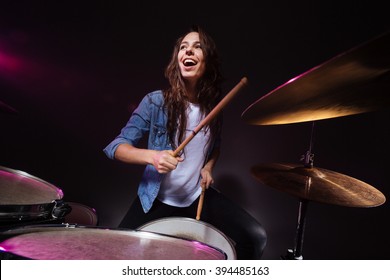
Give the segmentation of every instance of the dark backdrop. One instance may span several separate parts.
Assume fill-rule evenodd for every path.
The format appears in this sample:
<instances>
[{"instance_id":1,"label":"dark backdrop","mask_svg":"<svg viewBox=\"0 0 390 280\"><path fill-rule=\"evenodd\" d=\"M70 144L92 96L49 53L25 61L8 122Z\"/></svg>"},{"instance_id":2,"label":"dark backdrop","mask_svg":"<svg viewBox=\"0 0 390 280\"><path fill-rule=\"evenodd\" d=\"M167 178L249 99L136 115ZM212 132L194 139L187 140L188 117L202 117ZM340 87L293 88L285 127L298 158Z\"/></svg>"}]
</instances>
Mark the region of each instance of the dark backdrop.
<instances>
[{"instance_id":1,"label":"dark backdrop","mask_svg":"<svg viewBox=\"0 0 390 280\"><path fill-rule=\"evenodd\" d=\"M259 163L282 162L299 163L300 156L310 147L311 122L273 126L248 125L242 121L241 114L250 104L292 78L336 56L389 30L389 17L383 1L275 1L240 1L235 3L203 1L161 1L157 4L147 1L29 1L2 1L0 11L0 100L17 110L17 115L1 112L0 165L9 168L24 171L53 184L64 191L64 200L82 203L96 209L102 227L116 228L134 198L143 167L126 165L107 159L102 150L118 133L139 101L147 92L167 86L163 71L168 62L175 39L194 23L202 24L214 37L220 50L225 81L223 89L227 92L245 76L250 84L224 110L225 119L222 153L215 171L216 187L239 204L266 227L269 239L263 259L279 259L294 243L298 212L298 198L261 184L251 175L250 168ZM313 151L315 166L335 171L361 180L380 190L388 198L390 194L388 170L389 148L389 110L383 110L357 115L316 121ZM304 239L303 253L304 259L387 259L389 247L389 203L374 208L352 208L309 201Z\"/></svg>"}]
</instances>

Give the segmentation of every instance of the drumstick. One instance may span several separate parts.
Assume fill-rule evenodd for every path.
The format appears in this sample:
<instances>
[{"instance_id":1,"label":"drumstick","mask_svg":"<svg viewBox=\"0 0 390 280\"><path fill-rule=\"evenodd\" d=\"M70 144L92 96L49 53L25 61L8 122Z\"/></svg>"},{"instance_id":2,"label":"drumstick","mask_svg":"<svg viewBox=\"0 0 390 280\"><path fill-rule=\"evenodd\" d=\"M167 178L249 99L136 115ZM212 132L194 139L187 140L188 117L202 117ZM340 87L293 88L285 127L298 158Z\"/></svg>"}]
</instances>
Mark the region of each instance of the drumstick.
<instances>
[{"instance_id":1,"label":"drumstick","mask_svg":"<svg viewBox=\"0 0 390 280\"><path fill-rule=\"evenodd\" d=\"M239 83L217 104L213 109L198 125L192 132L182 143L174 152L173 156L176 157L180 152L193 138L197 133L215 117L216 117L219 112L228 104L244 85L246 85L248 82L246 77L243 77Z\"/></svg>"},{"instance_id":2,"label":"drumstick","mask_svg":"<svg viewBox=\"0 0 390 280\"><path fill-rule=\"evenodd\" d=\"M217 104L214 108L199 124L192 132L182 143L174 152L174 156L177 156L182 149L190 142L197 133L215 117L216 117L219 112L232 100L242 87L248 83L247 77L243 77L239 83ZM206 186L202 186L202 190L198 204L196 220L200 220L200 214L202 210Z\"/></svg>"},{"instance_id":3,"label":"drumstick","mask_svg":"<svg viewBox=\"0 0 390 280\"><path fill-rule=\"evenodd\" d=\"M205 184L203 187L202 185L202 189L198 204L196 219L196 220L200 220L200 217L202 210L204 200L204 196L206 188Z\"/></svg>"}]
</instances>

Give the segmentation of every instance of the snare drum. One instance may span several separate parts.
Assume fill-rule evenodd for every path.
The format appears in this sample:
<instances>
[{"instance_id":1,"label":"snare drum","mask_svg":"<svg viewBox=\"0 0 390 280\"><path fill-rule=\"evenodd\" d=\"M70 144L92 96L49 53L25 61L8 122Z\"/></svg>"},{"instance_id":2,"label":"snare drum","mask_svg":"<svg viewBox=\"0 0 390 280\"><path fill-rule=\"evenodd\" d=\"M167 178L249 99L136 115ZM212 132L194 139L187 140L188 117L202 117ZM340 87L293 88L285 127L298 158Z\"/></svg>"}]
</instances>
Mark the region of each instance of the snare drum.
<instances>
[{"instance_id":1,"label":"snare drum","mask_svg":"<svg viewBox=\"0 0 390 280\"><path fill-rule=\"evenodd\" d=\"M75 225L64 224L60 225L45 225L31 226L16 228L3 232L2 235L7 237L0 243L0 247L4 255L11 255L15 257L23 257L27 259L44 260L226 260L226 254L220 250L200 242L196 242L150 232L143 232L132 230L116 229L118 230L99 227L88 227Z\"/></svg>"},{"instance_id":2,"label":"snare drum","mask_svg":"<svg viewBox=\"0 0 390 280\"><path fill-rule=\"evenodd\" d=\"M233 241L218 229L208 223L190 218L176 217L168 217L166 218L158 219L145 224L136 229L139 230L158 233L199 241L220 249L226 253L228 259L237 259L236 252Z\"/></svg>"},{"instance_id":3,"label":"snare drum","mask_svg":"<svg viewBox=\"0 0 390 280\"><path fill-rule=\"evenodd\" d=\"M65 204L62 202L63 194L62 190L47 182L22 171L12 169L0 166L0 227L24 223L47 220L47 221L59 219L69 211Z\"/></svg>"}]
</instances>

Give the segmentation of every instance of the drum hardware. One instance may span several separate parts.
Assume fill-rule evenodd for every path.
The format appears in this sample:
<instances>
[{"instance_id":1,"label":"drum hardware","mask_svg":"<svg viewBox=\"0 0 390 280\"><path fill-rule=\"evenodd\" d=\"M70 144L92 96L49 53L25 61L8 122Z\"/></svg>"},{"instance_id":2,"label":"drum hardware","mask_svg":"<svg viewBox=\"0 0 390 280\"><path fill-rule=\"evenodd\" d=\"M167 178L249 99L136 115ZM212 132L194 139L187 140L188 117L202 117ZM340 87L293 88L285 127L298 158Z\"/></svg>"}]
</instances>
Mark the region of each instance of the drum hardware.
<instances>
[{"instance_id":1,"label":"drum hardware","mask_svg":"<svg viewBox=\"0 0 390 280\"><path fill-rule=\"evenodd\" d=\"M381 205L386 201L385 196L378 190L372 186L366 183L351 177L332 171L325 169L313 167L313 155L310 149L303 157L304 164L279 163L261 164L252 167L251 171L255 178L262 183L275 189L283 191L299 198L299 202L298 219L295 240L295 244L293 249L288 249L288 252L284 259L294 259L298 260L303 259L302 252L303 247L304 231L306 220L306 215L309 201L313 201L350 207L373 207Z\"/></svg>"},{"instance_id":2,"label":"drum hardware","mask_svg":"<svg viewBox=\"0 0 390 280\"><path fill-rule=\"evenodd\" d=\"M216 117L229 102L236 96L243 86L247 85L248 81L247 77L243 77L237 85L217 104L199 124L185 140L180 144L178 148L174 151L173 156L177 157L184 148L195 136L203 127L210 123L212 119ZM202 190L199 201L196 215L196 219L199 221L204 201L204 196L206 187L202 185Z\"/></svg>"},{"instance_id":3,"label":"drum hardware","mask_svg":"<svg viewBox=\"0 0 390 280\"><path fill-rule=\"evenodd\" d=\"M2 211L3 211L0 215L0 229L6 229L10 227L35 224L40 223L61 223L64 219L64 218L71 210L70 206L62 200L55 200L48 204L34 205L25 205L21 207L13 205L5 205L1 206Z\"/></svg>"},{"instance_id":4,"label":"drum hardware","mask_svg":"<svg viewBox=\"0 0 390 280\"><path fill-rule=\"evenodd\" d=\"M69 206L62 200L63 196L62 190L51 184L39 178L22 171L0 166L0 228L6 228L10 226L35 223L60 221L70 210Z\"/></svg>"},{"instance_id":5,"label":"drum hardware","mask_svg":"<svg viewBox=\"0 0 390 280\"><path fill-rule=\"evenodd\" d=\"M51 213L52 218L55 219L60 219L64 218L67 214L71 212L72 208L69 204L61 200L57 200L52 202L54 203L53 209Z\"/></svg>"},{"instance_id":6,"label":"drum hardware","mask_svg":"<svg viewBox=\"0 0 390 280\"><path fill-rule=\"evenodd\" d=\"M314 167L312 150L314 126L314 121L363 113L388 108L390 104L390 97L388 93L390 89L390 33L386 33L370 41L340 55L319 66L312 69L277 88L250 105L242 114L242 118L247 124L262 125L276 125L312 121L312 127L309 150L301 158L303 165L283 163L260 164L252 167L251 172L257 180L266 185L288 193L299 198L298 220L295 239L294 248L287 250L287 255L281 259L303 259L302 250L307 208L309 201L313 201L351 207L373 207L381 205L386 201L385 196L378 190L368 184L354 178L328 170Z\"/></svg>"}]
</instances>

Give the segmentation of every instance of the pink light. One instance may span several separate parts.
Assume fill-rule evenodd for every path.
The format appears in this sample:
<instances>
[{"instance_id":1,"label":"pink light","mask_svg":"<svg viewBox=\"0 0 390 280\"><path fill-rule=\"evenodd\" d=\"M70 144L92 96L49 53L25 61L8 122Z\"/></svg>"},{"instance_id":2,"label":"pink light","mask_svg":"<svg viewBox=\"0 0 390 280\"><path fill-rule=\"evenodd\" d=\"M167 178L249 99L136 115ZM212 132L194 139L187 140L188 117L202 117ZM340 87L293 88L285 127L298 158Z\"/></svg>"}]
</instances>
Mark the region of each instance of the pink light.
<instances>
[{"instance_id":1,"label":"pink light","mask_svg":"<svg viewBox=\"0 0 390 280\"><path fill-rule=\"evenodd\" d=\"M14 86L24 90L29 90L39 85L42 93L44 87L53 86L54 80L57 79L56 74L56 70L42 62L37 62L33 60L19 55L17 56L4 51L5 50L0 50L0 77L6 80Z\"/></svg>"},{"instance_id":2,"label":"pink light","mask_svg":"<svg viewBox=\"0 0 390 280\"><path fill-rule=\"evenodd\" d=\"M4 247L0 246L0 251L6 252L7 251Z\"/></svg>"},{"instance_id":3,"label":"pink light","mask_svg":"<svg viewBox=\"0 0 390 280\"><path fill-rule=\"evenodd\" d=\"M9 86L15 87L24 92L28 92L37 96L50 95L54 97L59 96L59 90L70 92L81 89L86 86L89 88L93 83L94 78L88 77L80 73L78 69L66 69L55 64L53 59L48 60L43 57L36 56L32 57L30 53L20 49L19 45L12 45L12 40L5 40L0 37L0 78L11 85ZM72 95L62 95L66 98L72 98Z\"/></svg>"},{"instance_id":4,"label":"pink light","mask_svg":"<svg viewBox=\"0 0 390 280\"><path fill-rule=\"evenodd\" d=\"M295 77L287 81L286 84L288 84L298 79L300 76L296 76L298 77Z\"/></svg>"},{"instance_id":5,"label":"pink light","mask_svg":"<svg viewBox=\"0 0 390 280\"><path fill-rule=\"evenodd\" d=\"M13 57L4 53L0 51L0 71L10 71L14 72L19 71L22 67L22 63L20 59Z\"/></svg>"}]
</instances>

